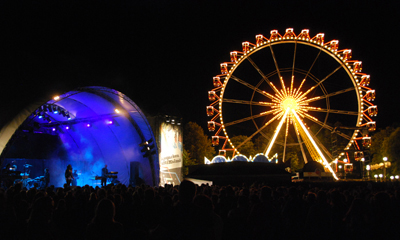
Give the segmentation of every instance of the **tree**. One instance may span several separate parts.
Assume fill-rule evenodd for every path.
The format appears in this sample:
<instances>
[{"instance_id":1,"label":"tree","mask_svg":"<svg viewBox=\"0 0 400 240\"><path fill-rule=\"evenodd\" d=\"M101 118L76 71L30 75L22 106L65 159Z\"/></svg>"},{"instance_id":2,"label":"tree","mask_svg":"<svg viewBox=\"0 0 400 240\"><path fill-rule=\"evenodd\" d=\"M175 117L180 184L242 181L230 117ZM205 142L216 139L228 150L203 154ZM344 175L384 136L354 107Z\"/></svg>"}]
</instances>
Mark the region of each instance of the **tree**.
<instances>
[{"instance_id":1,"label":"tree","mask_svg":"<svg viewBox=\"0 0 400 240\"><path fill-rule=\"evenodd\" d=\"M189 154L191 161L189 162L193 165L200 164L204 163L204 157L207 157L208 159L212 159L215 153L215 149L212 146L211 140L205 134L203 129L196 123L192 122L188 122L184 128L183 138L184 148Z\"/></svg>"},{"instance_id":2,"label":"tree","mask_svg":"<svg viewBox=\"0 0 400 240\"><path fill-rule=\"evenodd\" d=\"M254 143L254 147L256 152L259 153L264 153L264 152L266 149L268 145L268 141L265 137L260 134L256 139L255 137Z\"/></svg>"},{"instance_id":3,"label":"tree","mask_svg":"<svg viewBox=\"0 0 400 240\"><path fill-rule=\"evenodd\" d=\"M379 164L383 162L383 157L385 157L387 153L387 147L389 144L388 140L387 140L390 136L395 130L393 127L388 127L386 128L378 131L373 135L372 140L371 146L369 150L370 150L370 156L372 157L371 161L371 165L374 165ZM372 171L372 175L376 173L382 173L382 170Z\"/></svg>"},{"instance_id":4,"label":"tree","mask_svg":"<svg viewBox=\"0 0 400 240\"><path fill-rule=\"evenodd\" d=\"M382 144L382 146L383 156L388 158L388 162L389 160L391 164L391 167L387 169L387 174L393 175L399 173L400 161L400 127L394 130L389 136L389 137L385 138Z\"/></svg>"},{"instance_id":5,"label":"tree","mask_svg":"<svg viewBox=\"0 0 400 240\"><path fill-rule=\"evenodd\" d=\"M304 167L304 165L305 165L303 160L299 158L298 154L293 150L292 150L287 153L286 160L288 162L290 162L290 167L292 172L294 172L298 171Z\"/></svg>"},{"instance_id":6,"label":"tree","mask_svg":"<svg viewBox=\"0 0 400 240\"><path fill-rule=\"evenodd\" d=\"M257 153L254 147L254 143L250 140L249 140L241 146L238 150L240 153L241 154L249 158L250 156L254 156ZM240 136L235 136L231 138L231 141L234 146L237 147L249 137L242 135L238 135Z\"/></svg>"},{"instance_id":7,"label":"tree","mask_svg":"<svg viewBox=\"0 0 400 240\"><path fill-rule=\"evenodd\" d=\"M195 160L191 158L190 154L184 147L183 152L182 158L183 160L183 175L185 175L186 176L189 172L189 170L187 166L193 165L197 165L196 164Z\"/></svg>"}]
</instances>

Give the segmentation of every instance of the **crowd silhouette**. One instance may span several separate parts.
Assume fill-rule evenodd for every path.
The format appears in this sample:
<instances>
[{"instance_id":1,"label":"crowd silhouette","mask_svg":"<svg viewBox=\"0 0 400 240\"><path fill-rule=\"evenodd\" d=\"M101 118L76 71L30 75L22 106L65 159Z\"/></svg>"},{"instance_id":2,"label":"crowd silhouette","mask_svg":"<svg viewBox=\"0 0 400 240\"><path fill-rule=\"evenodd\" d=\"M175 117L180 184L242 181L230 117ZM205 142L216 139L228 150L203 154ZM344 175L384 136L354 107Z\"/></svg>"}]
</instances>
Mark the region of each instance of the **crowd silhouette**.
<instances>
[{"instance_id":1,"label":"crowd silhouette","mask_svg":"<svg viewBox=\"0 0 400 240\"><path fill-rule=\"evenodd\" d=\"M137 187L127 186L121 184L98 187L85 186L56 188L50 186L45 189L24 189L20 183L5 189L0 189L0 224L1 228L0 239L54 239L58 240L81 239L95 240L130 239L148 240L159 239L213 239L217 240L276 239L368 239L398 236L400 219L399 183L352 182L264 184L257 183L239 186L196 185L189 181L184 181L178 186L166 185L158 187L151 187L143 184Z\"/></svg>"}]
</instances>

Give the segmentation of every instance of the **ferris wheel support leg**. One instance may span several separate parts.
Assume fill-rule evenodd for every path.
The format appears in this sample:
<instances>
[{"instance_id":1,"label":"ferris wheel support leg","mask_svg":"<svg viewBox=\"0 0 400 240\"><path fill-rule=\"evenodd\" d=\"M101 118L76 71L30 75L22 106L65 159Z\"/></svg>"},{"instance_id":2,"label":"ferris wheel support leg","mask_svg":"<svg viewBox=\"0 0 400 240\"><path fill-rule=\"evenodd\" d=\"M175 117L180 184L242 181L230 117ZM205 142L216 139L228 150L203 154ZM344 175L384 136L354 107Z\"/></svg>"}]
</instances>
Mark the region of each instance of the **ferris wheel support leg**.
<instances>
[{"instance_id":1,"label":"ferris wheel support leg","mask_svg":"<svg viewBox=\"0 0 400 240\"><path fill-rule=\"evenodd\" d=\"M302 122L300 118L295 111L295 110L292 109L292 112L296 119L311 142L313 146L318 153L319 155L322 159L325 165L330 171L335 179L338 180L338 179L335 173L328 162L325 158L321 151L310 134L307 129Z\"/></svg>"},{"instance_id":2,"label":"ferris wheel support leg","mask_svg":"<svg viewBox=\"0 0 400 240\"><path fill-rule=\"evenodd\" d=\"M265 155L269 160L268 156L271 149L281 128L285 120L290 109L287 109L280 122L279 123L279 124L275 131L273 138L272 138L267 150L265 153Z\"/></svg>"}]
</instances>

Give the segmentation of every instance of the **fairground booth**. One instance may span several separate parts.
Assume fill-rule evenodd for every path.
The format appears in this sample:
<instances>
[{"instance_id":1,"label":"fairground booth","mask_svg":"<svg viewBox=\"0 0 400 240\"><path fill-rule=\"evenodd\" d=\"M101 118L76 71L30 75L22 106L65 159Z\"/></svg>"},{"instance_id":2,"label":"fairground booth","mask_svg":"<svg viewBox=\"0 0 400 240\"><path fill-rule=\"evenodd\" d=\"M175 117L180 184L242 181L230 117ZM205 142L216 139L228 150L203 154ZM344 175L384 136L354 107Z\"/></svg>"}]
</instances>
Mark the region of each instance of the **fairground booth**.
<instances>
[{"instance_id":1,"label":"fairground booth","mask_svg":"<svg viewBox=\"0 0 400 240\"><path fill-rule=\"evenodd\" d=\"M13 181L22 181L27 188L31 187L35 183L42 184L45 168L50 172L50 184L61 188L65 182L64 174L68 164L72 166L75 177L74 185L81 186L86 185L99 186L102 169L107 165L108 172L107 183L121 183L127 185L138 185L143 183L156 187L160 182L160 172L159 155L161 151L159 136L155 136L147 118L141 110L130 98L118 91L104 87L92 87L79 88L49 100L32 103L24 109L14 118L2 127L0 134L0 148L2 171L2 183ZM165 124L156 131L163 132L164 140L175 149L181 148L177 139L179 131ZM164 150L163 163L169 164L174 168L181 163L181 151L169 152ZM168 173L169 178L162 178L167 182L180 177L180 170L177 174L168 172L168 168L164 167L163 171Z\"/></svg>"}]
</instances>

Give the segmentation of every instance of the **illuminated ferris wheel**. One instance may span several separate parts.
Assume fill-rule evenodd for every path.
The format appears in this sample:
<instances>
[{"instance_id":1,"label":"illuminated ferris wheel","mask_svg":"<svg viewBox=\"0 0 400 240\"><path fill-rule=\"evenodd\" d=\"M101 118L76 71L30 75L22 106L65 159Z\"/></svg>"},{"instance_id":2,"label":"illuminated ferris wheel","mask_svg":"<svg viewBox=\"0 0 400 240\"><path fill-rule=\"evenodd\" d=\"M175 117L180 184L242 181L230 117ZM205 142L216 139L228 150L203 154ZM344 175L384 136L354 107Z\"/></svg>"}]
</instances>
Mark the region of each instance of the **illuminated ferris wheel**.
<instances>
[{"instance_id":1,"label":"illuminated ferris wheel","mask_svg":"<svg viewBox=\"0 0 400 240\"><path fill-rule=\"evenodd\" d=\"M363 156L362 150L370 146L371 142L369 132L375 130L376 126L372 118L377 115L377 106L372 103L375 98L375 90L369 88L370 76L362 72L362 65L361 61L351 59L353 52L349 49L339 49L339 40L325 42L323 32L311 38L307 29L296 35L292 28L288 28L283 36L276 30L271 30L269 38L256 34L255 43L243 42L241 51L230 52L230 61L220 64L221 73L213 78L213 89L207 93L211 103L207 106L207 115L212 118L208 121L208 129L213 133L212 144L219 147L219 155L234 157L239 154L242 146L252 140L261 139L266 143L262 153L269 159L276 154L284 162L288 152L294 149L300 153L306 163L310 161L318 161L329 171L334 172L330 164L336 161L347 152L353 152L356 160ZM335 132L341 145L338 151L333 154L331 139L327 140L336 129L335 126L339 126L340 130ZM231 138L238 135L247 136L239 142L232 143Z\"/></svg>"}]
</instances>

